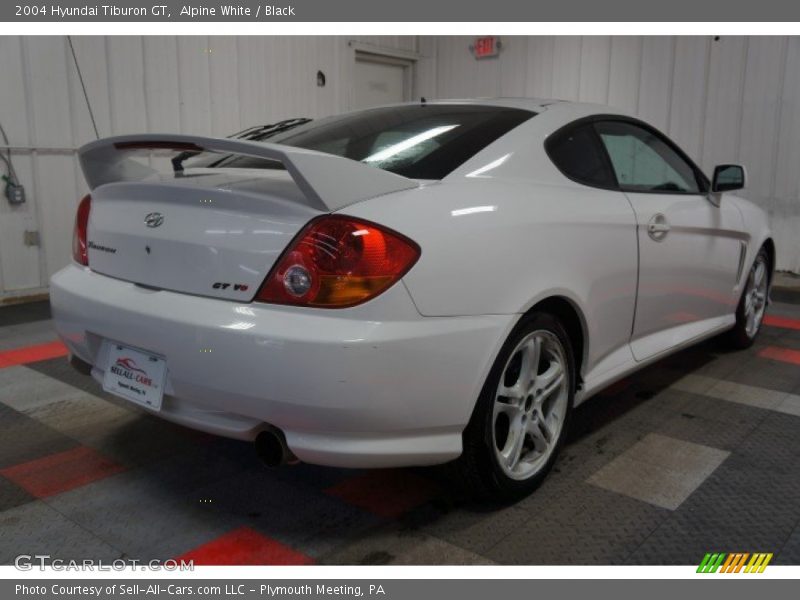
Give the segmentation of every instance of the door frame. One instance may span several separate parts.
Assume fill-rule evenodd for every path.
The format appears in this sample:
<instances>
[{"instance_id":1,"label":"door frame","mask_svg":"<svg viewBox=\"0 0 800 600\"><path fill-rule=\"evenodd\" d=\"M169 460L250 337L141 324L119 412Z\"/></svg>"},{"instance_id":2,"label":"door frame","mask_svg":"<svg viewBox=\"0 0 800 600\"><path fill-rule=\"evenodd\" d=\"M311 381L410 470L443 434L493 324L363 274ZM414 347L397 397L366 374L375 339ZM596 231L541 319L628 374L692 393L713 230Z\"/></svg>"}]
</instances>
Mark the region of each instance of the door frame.
<instances>
[{"instance_id":1,"label":"door frame","mask_svg":"<svg viewBox=\"0 0 800 600\"><path fill-rule=\"evenodd\" d=\"M399 66L403 68L403 75L404 101L411 101L415 96L415 76L416 64L420 57L419 52L407 50L387 48L353 40L347 43L351 53L351 81L355 81L354 70L357 62L366 62L394 66ZM355 105L355 86L351 85L350 93L348 97L348 109L352 110Z\"/></svg>"}]
</instances>

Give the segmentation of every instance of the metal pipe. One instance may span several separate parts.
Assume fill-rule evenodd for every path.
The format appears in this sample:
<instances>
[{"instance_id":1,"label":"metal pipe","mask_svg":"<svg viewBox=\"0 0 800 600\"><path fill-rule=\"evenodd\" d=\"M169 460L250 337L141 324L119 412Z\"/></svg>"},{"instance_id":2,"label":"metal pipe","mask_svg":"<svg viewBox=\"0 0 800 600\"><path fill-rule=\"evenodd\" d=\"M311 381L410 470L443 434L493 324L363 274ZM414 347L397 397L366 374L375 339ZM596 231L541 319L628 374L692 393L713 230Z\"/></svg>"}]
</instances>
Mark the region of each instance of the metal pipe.
<instances>
[{"instance_id":1,"label":"metal pipe","mask_svg":"<svg viewBox=\"0 0 800 600\"><path fill-rule=\"evenodd\" d=\"M272 426L268 426L267 428L260 432L256 438L254 443L257 455L265 465L272 468L292 463L296 463L298 460L288 447L284 434L281 430Z\"/></svg>"}]
</instances>

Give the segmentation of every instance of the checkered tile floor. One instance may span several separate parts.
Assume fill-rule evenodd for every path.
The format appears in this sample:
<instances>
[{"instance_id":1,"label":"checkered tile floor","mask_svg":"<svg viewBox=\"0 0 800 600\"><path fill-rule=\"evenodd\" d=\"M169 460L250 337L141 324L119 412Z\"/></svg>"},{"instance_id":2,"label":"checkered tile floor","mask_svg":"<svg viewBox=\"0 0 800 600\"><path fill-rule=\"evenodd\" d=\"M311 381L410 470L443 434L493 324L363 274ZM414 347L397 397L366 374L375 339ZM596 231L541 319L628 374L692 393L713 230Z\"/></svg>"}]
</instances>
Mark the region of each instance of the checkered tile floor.
<instances>
[{"instance_id":1,"label":"checkered tile floor","mask_svg":"<svg viewBox=\"0 0 800 600\"><path fill-rule=\"evenodd\" d=\"M401 564L697 564L707 551L775 552L774 563L800 564L800 306L775 303L756 347L744 352L726 352L713 340L674 356L614 386L576 411L572 432L553 473L535 495L513 505L489 506L465 503L448 491L436 470L349 471L302 465L271 471L260 466L250 445L208 436L162 422L102 393L94 382L66 365L64 347L54 340L46 303L0 309L0 564L9 564L17 554L48 554L55 558L191 558L198 564Z\"/></svg>"}]
</instances>

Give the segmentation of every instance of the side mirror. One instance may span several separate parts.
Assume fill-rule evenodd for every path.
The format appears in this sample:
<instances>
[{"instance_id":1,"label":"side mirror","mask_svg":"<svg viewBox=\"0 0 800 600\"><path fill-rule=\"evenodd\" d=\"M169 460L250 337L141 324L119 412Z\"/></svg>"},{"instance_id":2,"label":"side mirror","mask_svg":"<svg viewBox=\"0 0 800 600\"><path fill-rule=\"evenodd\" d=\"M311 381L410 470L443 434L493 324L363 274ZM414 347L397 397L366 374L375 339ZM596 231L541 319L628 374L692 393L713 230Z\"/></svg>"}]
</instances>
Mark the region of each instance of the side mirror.
<instances>
[{"instance_id":1,"label":"side mirror","mask_svg":"<svg viewBox=\"0 0 800 600\"><path fill-rule=\"evenodd\" d=\"M740 165L729 164L715 166L713 175L711 191L717 193L742 189L745 187L746 179L746 173L744 167Z\"/></svg>"}]
</instances>

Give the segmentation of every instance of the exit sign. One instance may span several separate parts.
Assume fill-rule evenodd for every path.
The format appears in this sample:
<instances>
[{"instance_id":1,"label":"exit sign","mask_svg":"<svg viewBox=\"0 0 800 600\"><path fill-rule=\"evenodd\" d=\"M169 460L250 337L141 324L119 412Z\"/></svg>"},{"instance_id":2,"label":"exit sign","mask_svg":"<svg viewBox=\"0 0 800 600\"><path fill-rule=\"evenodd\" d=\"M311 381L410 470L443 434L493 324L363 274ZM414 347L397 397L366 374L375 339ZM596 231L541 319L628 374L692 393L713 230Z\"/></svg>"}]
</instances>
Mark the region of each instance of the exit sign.
<instances>
[{"instance_id":1,"label":"exit sign","mask_svg":"<svg viewBox=\"0 0 800 600\"><path fill-rule=\"evenodd\" d=\"M472 44L471 49L475 58L478 59L498 56L501 46L499 38L492 36L477 37Z\"/></svg>"}]
</instances>

